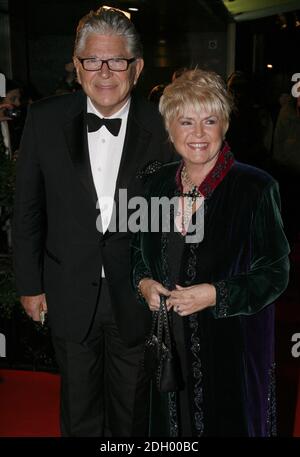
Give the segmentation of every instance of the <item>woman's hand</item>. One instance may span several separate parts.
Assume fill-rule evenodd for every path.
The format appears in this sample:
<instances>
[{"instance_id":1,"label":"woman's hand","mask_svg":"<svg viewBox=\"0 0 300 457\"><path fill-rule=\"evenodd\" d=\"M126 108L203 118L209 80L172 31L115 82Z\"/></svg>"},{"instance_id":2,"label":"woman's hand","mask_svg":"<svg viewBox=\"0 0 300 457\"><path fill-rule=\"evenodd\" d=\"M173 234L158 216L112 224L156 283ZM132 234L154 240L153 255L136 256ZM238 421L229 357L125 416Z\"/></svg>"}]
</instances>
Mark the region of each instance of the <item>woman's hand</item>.
<instances>
[{"instance_id":1,"label":"woman's hand","mask_svg":"<svg viewBox=\"0 0 300 457\"><path fill-rule=\"evenodd\" d=\"M191 314L202 310L208 307L215 306L216 300L216 290L214 286L210 284L203 283L203 284L194 285L189 287L182 287L176 284L176 289L172 291L167 301L167 306L173 306L175 312L176 312L181 316L187 316Z\"/></svg>"},{"instance_id":2,"label":"woman's hand","mask_svg":"<svg viewBox=\"0 0 300 457\"><path fill-rule=\"evenodd\" d=\"M171 292L167 289L160 283L152 279L148 278L143 278L139 283L139 289L141 293L147 302L150 310L153 311L158 311L160 306L160 295L169 296ZM172 305L167 305L168 309L170 309Z\"/></svg>"}]
</instances>

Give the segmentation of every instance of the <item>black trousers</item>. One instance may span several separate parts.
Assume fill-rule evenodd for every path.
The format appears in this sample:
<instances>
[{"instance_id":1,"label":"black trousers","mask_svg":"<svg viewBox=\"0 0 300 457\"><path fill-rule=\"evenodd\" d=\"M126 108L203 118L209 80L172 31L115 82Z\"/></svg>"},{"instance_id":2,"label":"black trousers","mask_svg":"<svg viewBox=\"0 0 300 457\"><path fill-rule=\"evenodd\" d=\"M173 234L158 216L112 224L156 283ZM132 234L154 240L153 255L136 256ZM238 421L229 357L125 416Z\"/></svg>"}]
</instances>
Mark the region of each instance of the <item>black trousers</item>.
<instances>
[{"instance_id":1,"label":"black trousers","mask_svg":"<svg viewBox=\"0 0 300 457\"><path fill-rule=\"evenodd\" d=\"M87 338L83 343L76 343L53 337L53 342L57 360L61 374L61 431L63 436L92 436L96 437L111 436L146 436L148 431L149 411L149 382L142 368L143 350L143 344L132 348L127 348L120 338L112 313L110 297L106 280L102 280L101 292L93 323Z\"/></svg>"}]
</instances>

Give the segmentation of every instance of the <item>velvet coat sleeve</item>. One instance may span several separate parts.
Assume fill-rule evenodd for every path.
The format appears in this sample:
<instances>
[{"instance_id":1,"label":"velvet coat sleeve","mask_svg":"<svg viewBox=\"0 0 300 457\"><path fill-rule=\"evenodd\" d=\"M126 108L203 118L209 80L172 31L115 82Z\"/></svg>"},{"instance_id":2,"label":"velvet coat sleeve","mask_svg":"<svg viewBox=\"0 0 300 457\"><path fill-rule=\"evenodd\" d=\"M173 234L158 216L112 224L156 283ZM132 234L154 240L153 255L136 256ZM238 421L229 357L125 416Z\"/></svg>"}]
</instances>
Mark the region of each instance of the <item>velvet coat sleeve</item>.
<instances>
[{"instance_id":1,"label":"velvet coat sleeve","mask_svg":"<svg viewBox=\"0 0 300 457\"><path fill-rule=\"evenodd\" d=\"M149 233L146 234L140 231L134 235L131 245L131 263L132 267L131 272L132 285L141 303L146 303L145 301L139 292L138 287L139 282L144 278L153 278L158 281L163 281L163 279L159 273L153 269L153 261L151 266L149 263L149 257L143 248L143 239L145 235L150 235L149 246L151 252L154 253L156 249L152 248L152 244L151 240L153 234ZM172 178L172 172L169 174L169 169L173 170L177 168L179 162L175 162L162 166L158 164L155 169L150 171L146 168L143 173L143 180L145 191L144 197L147 203L147 205L141 217L146 219L148 226L148 232L151 232L149 225L151 222L151 198L154 196L161 196L164 194L164 190L168 189L168 179ZM161 270L160 259L159 254L156 257L156 270ZM162 188L162 183L166 185L166 189Z\"/></svg>"},{"instance_id":2,"label":"velvet coat sleeve","mask_svg":"<svg viewBox=\"0 0 300 457\"><path fill-rule=\"evenodd\" d=\"M288 283L289 271L289 262L288 258L289 250L289 246L283 230L283 226L280 211L280 200L278 184L273 180L263 191L252 221L251 251L251 262L249 271L214 283L217 291L217 297L216 306L213 310L214 317L219 318L241 315L251 315L258 312L270 303L274 302L285 289Z\"/></svg>"},{"instance_id":3,"label":"velvet coat sleeve","mask_svg":"<svg viewBox=\"0 0 300 457\"><path fill-rule=\"evenodd\" d=\"M132 284L135 291L141 302L146 303L139 292L138 287L140 281L144 278L152 278L151 272L149 268L146 264L143 258L140 242L141 235L139 231L133 238L131 253L131 264L133 265L132 272Z\"/></svg>"}]
</instances>

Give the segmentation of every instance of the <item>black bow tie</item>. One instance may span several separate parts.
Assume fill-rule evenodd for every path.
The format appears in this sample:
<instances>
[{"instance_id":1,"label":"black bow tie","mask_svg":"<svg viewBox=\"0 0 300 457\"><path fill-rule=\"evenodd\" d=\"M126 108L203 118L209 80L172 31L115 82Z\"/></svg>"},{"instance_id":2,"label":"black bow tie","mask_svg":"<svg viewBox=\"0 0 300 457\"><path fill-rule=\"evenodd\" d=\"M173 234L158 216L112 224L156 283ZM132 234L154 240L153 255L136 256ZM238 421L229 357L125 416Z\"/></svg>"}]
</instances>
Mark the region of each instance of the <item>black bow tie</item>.
<instances>
[{"instance_id":1,"label":"black bow tie","mask_svg":"<svg viewBox=\"0 0 300 457\"><path fill-rule=\"evenodd\" d=\"M117 136L119 132L121 125L122 120L119 118L115 118L109 119L105 118L101 118L96 115L92 113L87 113L87 118L88 132L94 132L100 129L103 125L109 130L112 135Z\"/></svg>"}]
</instances>

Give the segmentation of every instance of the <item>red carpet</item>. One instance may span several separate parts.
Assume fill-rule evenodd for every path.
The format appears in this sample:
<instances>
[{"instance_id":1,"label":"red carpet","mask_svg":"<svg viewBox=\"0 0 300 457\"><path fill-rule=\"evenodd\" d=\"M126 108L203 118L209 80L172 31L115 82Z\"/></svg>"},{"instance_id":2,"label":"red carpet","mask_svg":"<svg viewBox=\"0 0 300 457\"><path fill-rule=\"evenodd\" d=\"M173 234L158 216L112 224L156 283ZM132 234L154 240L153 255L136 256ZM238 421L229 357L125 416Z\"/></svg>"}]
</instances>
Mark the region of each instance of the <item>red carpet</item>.
<instances>
[{"instance_id":1,"label":"red carpet","mask_svg":"<svg viewBox=\"0 0 300 457\"><path fill-rule=\"evenodd\" d=\"M0 405L1 410L0 419L0 437L56 437L60 436L59 427L59 390L60 378L58 375L41 372L14 370L0 370Z\"/></svg>"},{"instance_id":2,"label":"red carpet","mask_svg":"<svg viewBox=\"0 0 300 457\"><path fill-rule=\"evenodd\" d=\"M59 424L59 389L60 379L59 375L42 372L15 370L0 370L0 405L1 410L0 419L0 437L60 437ZM295 412L295 417L290 419L294 421L293 434L294 437L300 437L300 377L299 382ZM291 384L285 380L285 392L288 384ZM282 416L287 416L287 413Z\"/></svg>"}]
</instances>

